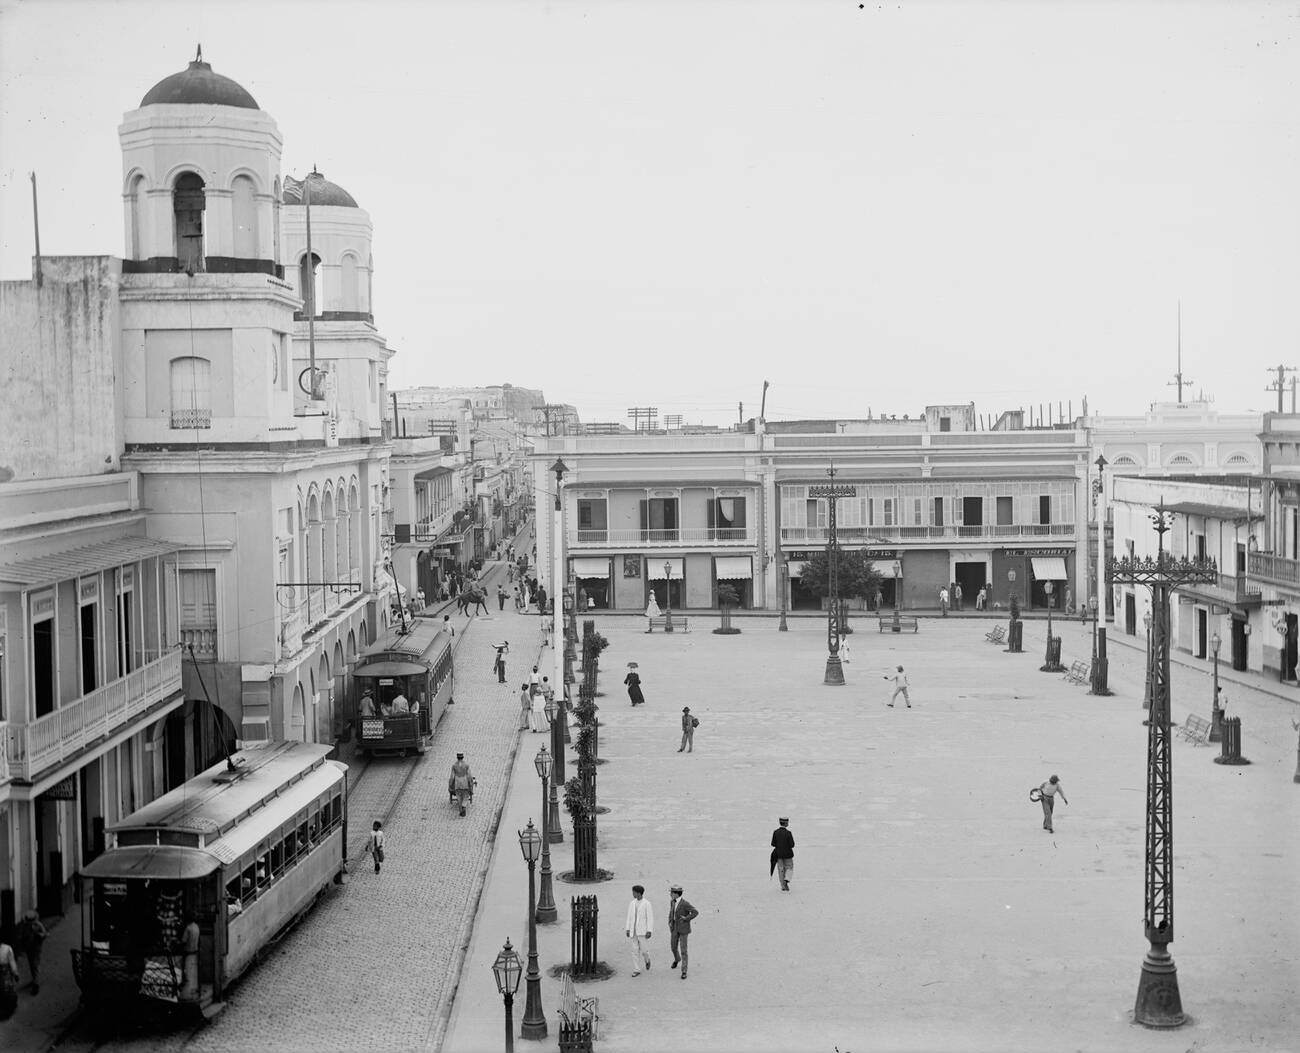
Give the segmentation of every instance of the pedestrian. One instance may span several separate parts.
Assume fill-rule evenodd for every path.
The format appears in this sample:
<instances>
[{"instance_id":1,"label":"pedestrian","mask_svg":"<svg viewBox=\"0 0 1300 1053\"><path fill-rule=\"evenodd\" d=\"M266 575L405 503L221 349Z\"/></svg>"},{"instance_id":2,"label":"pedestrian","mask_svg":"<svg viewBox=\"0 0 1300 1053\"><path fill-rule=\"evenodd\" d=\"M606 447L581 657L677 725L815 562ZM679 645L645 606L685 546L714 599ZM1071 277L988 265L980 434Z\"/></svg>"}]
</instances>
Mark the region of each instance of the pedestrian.
<instances>
[{"instance_id":1,"label":"pedestrian","mask_svg":"<svg viewBox=\"0 0 1300 1053\"><path fill-rule=\"evenodd\" d=\"M541 624L543 640L543 647L550 647L554 624L554 617L553 613L547 613L542 618Z\"/></svg>"},{"instance_id":2,"label":"pedestrian","mask_svg":"<svg viewBox=\"0 0 1300 1053\"><path fill-rule=\"evenodd\" d=\"M880 586L876 586L874 594L874 609L878 611L883 607L883 592Z\"/></svg>"},{"instance_id":3,"label":"pedestrian","mask_svg":"<svg viewBox=\"0 0 1300 1053\"><path fill-rule=\"evenodd\" d=\"M529 680L530 696L535 696L538 692L540 688L540 682L539 667L535 664L529 676Z\"/></svg>"},{"instance_id":4,"label":"pedestrian","mask_svg":"<svg viewBox=\"0 0 1300 1053\"><path fill-rule=\"evenodd\" d=\"M503 611L507 593L504 585L499 583L497 587L497 595L499 603L499 611Z\"/></svg>"},{"instance_id":5,"label":"pedestrian","mask_svg":"<svg viewBox=\"0 0 1300 1053\"><path fill-rule=\"evenodd\" d=\"M670 948L673 954L672 967L677 967L680 961L682 979L687 978L688 960L688 939L692 930L691 923L698 915L699 911L683 898L683 888L679 885L673 885L670 890L669 924L670 936Z\"/></svg>"},{"instance_id":6,"label":"pedestrian","mask_svg":"<svg viewBox=\"0 0 1300 1053\"><path fill-rule=\"evenodd\" d=\"M693 738L694 730L699 724L699 720L692 715L689 707L683 707L681 723L682 729L682 743L677 752L688 751L693 752Z\"/></svg>"},{"instance_id":7,"label":"pedestrian","mask_svg":"<svg viewBox=\"0 0 1300 1053\"><path fill-rule=\"evenodd\" d=\"M506 684L506 661L505 656L508 651L508 641L504 641L502 644L496 645L496 654L493 669L497 674L499 684Z\"/></svg>"},{"instance_id":8,"label":"pedestrian","mask_svg":"<svg viewBox=\"0 0 1300 1053\"><path fill-rule=\"evenodd\" d=\"M908 707L911 709L909 693L909 681L907 675L904 671L904 667L901 664L897 666L895 674L886 674L883 679L892 680L894 684L894 690L890 700L887 704L891 709L894 705L894 701L901 692Z\"/></svg>"},{"instance_id":9,"label":"pedestrian","mask_svg":"<svg viewBox=\"0 0 1300 1053\"><path fill-rule=\"evenodd\" d=\"M540 689L544 700L544 704L548 704L554 699L555 693L554 685L551 684L548 676L543 676L542 679Z\"/></svg>"},{"instance_id":10,"label":"pedestrian","mask_svg":"<svg viewBox=\"0 0 1300 1053\"><path fill-rule=\"evenodd\" d=\"M963 610L963 591L959 582L954 584L953 595L957 611Z\"/></svg>"},{"instance_id":11,"label":"pedestrian","mask_svg":"<svg viewBox=\"0 0 1300 1053\"><path fill-rule=\"evenodd\" d=\"M201 939L199 926L193 911L187 911L185 918L186 923L181 934L180 947L182 954L182 988L178 998L181 1002L198 1002L200 987L199 978L199 952Z\"/></svg>"},{"instance_id":12,"label":"pedestrian","mask_svg":"<svg viewBox=\"0 0 1300 1053\"><path fill-rule=\"evenodd\" d=\"M16 940L19 951L26 957L31 975L31 988L33 995L39 993L40 985L40 970L42 947L48 933L35 910L28 909L16 929Z\"/></svg>"},{"instance_id":13,"label":"pedestrian","mask_svg":"<svg viewBox=\"0 0 1300 1053\"><path fill-rule=\"evenodd\" d=\"M381 821L375 820L372 824L372 830L368 837L367 843L364 851L372 857L374 865L374 873L379 874L385 858L384 850L385 838Z\"/></svg>"},{"instance_id":14,"label":"pedestrian","mask_svg":"<svg viewBox=\"0 0 1300 1053\"><path fill-rule=\"evenodd\" d=\"M646 971L650 971L651 965L648 942L651 938L654 925L653 909L651 903L643 898L645 889L642 885L637 884L632 887L633 898L628 907L625 929L626 935L630 941L634 960L633 976L639 975L643 964Z\"/></svg>"},{"instance_id":15,"label":"pedestrian","mask_svg":"<svg viewBox=\"0 0 1300 1053\"><path fill-rule=\"evenodd\" d=\"M473 778L468 764L464 759L464 753L457 753L456 760L451 769L448 786L450 795L457 800L459 807L459 816L466 816L466 800L472 793Z\"/></svg>"},{"instance_id":16,"label":"pedestrian","mask_svg":"<svg viewBox=\"0 0 1300 1053\"><path fill-rule=\"evenodd\" d=\"M530 686L530 706L531 728L534 733L541 733L549 730L549 724L545 711L545 698L539 684Z\"/></svg>"},{"instance_id":17,"label":"pedestrian","mask_svg":"<svg viewBox=\"0 0 1300 1053\"><path fill-rule=\"evenodd\" d=\"M453 599L457 598L459 587L458 577L453 573L448 580L449 598Z\"/></svg>"},{"instance_id":18,"label":"pedestrian","mask_svg":"<svg viewBox=\"0 0 1300 1053\"><path fill-rule=\"evenodd\" d=\"M20 976L14 951L9 944L0 940L0 1020L7 1020L15 1013L18 1000L17 994Z\"/></svg>"},{"instance_id":19,"label":"pedestrian","mask_svg":"<svg viewBox=\"0 0 1300 1053\"><path fill-rule=\"evenodd\" d=\"M544 614L546 609L547 601L547 593L544 586L538 585L536 593L536 600L539 614Z\"/></svg>"},{"instance_id":20,"label":"pedestrian","mask_svg":"<svg viewBox=\"0 0 1300 1053\"><path fill-rule=\"evenodd\" d=\"M1071 612L1073 606L1072 601L1072 591L1071 587L1067 585L1065 589L1064 598L1064 610L1067 614Z\"/></svg>"},{"instance_id":21,"label":"pedestrian","mask_svg":"<svg viewBox=\"0 0 1300 1053\"><path fill-rule=\"evenodd\" d=\"M417 588L416 597L417 595L417 604L418 610L422 612L426 606L425 594L422 588Z\"/></svg>"},{"instance_id":22,"label":"pedestrian","mask_svg":"<svg viewBox=\"0 0 1300 1053\"><path fill-rule=\"evenodd\" d=\"M527 730L529 726L531 710L532 700L529 684L525 682L521 684L520 701L520 720L518 730Z\"/></svg>"},{"instance_id":23,"label":"pedestrian","mask_svg":"<svg viewBox=\"0 0 1300 1053\"><path fill-rule=\"evenodd\" d=\"M662 615L653 591L649 597L646 609L645 614L650 623L647 631L652 631L653 627L652 623L654 619L660 618Z\"/></svg>"},{"instance_id":24,"label":"pedestrian","mask_svg":"<svg viewBox=\"0 0 1300 1053\"><path fill-rule=\"evenodd\" d=\"M362 697L359 704L359 712L361 717L366 718L372 718L376 716L376 711L375 702L371 690L367 688L363 693Z\"/></svg>"},{"instance_id":25,"label":"pedestrian","mask_svg":"<svg viewBox=\"0 0 1300 1053\"><path fill-rule=\"evenodd\" d=\"M444 613L443 624L444 630L449 631L451 636L455 637L455 629L454 625L451 621L450 615Z\"/></svg>"},{"instance_id":26,"label":"pedestrian","mask_svg":"<svg viewBox=\"0 0 1300 1053\"><path fill-rule=\"evenodd\" d=\"M788 817L779 817L779 826L773 833L771 838L770 877L773 870L778 872L782 891L790 891L789 882L793 874L794 838L788 827L789 821Z\"/></svg>"},{"instance_id":27,"label":"pedestrian","mask_svg":"<svg viewBox=\"0 0 1300 1053\"><path fill-rule=\"evenodd\" d=\"M1054 798L1059 793L1063 802L1068 806L1068 801L1063 792L1058 776L1054 774L1039 787L1041 803L1044 815L1043 828L1050 833L1054 833L1053 820Z\"/></svg>"},{"instance_id":28,"label":"pedestrian","mask_svg":"<svg viewBox=\"0 0 1300 1053\"><path fill-rule=\"evenodd\" d=\"M976 597L975 606L977 611L982 611L986 609L987 603L987 590L982 586Z\"/></svg>"},{"instance_id":29,"label":"pedestrian","mask_svg":"<svg viewBox=\"0 0 1300 1053\"><path fill-rule=\"evenodd\" d=\"M637 662L629 662L627 665L628 671L624 682L627 687L627 692L632 706L643 704L645 700L641 688Z\"/></svg>"},{"instance_id":30,"label":"pedestrian","mask_svg":"<svg viewBox=\"0 0 1300 1053\"><path fill-rule=\"evenodd\" d=\"M949 593L947 587L940 587L939 592L939 602L941 610L943 616L946 617L948 609L949 599Z\"/></svg>"}]
</instances>

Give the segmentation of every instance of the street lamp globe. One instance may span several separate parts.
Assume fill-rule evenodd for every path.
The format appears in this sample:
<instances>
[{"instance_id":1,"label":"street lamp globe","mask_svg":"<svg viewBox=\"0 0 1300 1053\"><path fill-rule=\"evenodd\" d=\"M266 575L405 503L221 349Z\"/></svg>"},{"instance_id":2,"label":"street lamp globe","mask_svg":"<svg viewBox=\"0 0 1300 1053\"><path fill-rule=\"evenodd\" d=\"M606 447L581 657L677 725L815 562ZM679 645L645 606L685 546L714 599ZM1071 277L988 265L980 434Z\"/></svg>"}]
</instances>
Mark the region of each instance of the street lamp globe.
<instances>
[{"instance_id":1,"label":"street lamp globe","mask_svg":"<svg viewBox=\"0 0 1300 1053\"><path fill-rule=\"evenodd\" d=\"M1217 657L1220 651L1222 640L1217 632L1212 635L1210 642L1211 650L1214 656Z\"/></svg>"},{"instance_id":2,"label":"street lamp globe","mask_svg":"<svg viewBox=\"0 0 1300 1053\"><path fill-rule=\"evenodd\" d=\"M559 708L553 696L544 704L544 712L547 718L549 724L553 723L558 713Z\"/></svg>"},{"instance_id":3,"label":"street lamp globe","mask_svg":"<svg viewBox=\"0 0 1300 1053\"><path fill-rule=\"evenodd\" d=\"M553 760L545 745L539 749L534 761L535 768L539 776L544 779L549 779L552 769Z\"/></svg>"},{"instance_id":4,"label":"street lamp globe","mask_svg":"<svg viewBox=\"0 0 1300 1053\"><path fill-rule=\"evenodd\" d=\"M666 577L671 578L672 565L671 561L665 561L664 568Z\"/></svg>"},{"instance_id":5,"label":"street lamp globe","mask_svg":"<svg viewBox=\"0 0 1300 1053\"><path fill-rule=\"evenodd\" d=\"M541 835L530 818L525 830L518 832L521 851L526 862L530 864L535 864L540 856L542 843Z\"/></svg>"},{"instance_id":6,"label":"street lamp globe","mask_svg":"<svg viewBox=\"0 0 1300 1053\"><path fill-rule=\"evenodd\" d=\"M503 948L498 954L492 968L499 993L503 995L514 995L517 991L523 972L522 961L508 939Z\"/></svg>"}]
</instances>

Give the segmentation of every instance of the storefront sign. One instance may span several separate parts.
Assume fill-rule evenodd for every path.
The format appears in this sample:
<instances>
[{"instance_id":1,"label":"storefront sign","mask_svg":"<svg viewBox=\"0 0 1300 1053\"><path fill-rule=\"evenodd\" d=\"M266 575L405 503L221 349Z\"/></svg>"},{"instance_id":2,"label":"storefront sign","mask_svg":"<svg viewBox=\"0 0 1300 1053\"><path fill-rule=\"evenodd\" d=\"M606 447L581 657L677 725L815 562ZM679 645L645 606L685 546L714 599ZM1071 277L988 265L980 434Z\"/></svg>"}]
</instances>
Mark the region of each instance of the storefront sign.
<instances>
[{"instance_id":1,"label":"storefront sign","mask_svg":"<svg viewBox=\"0 0 1300 1053\"><path fill-rule=\"evenodd\" d=\"M841 545L841 550L861 553L866 558L874 560L884 560L899 559L902 555L901 551L896 549L856 548ZM785 550L785 559L792 561L806 561L812 558L812 553L824 553L826 548L819 548L814 550L798 549Z\"/></svg>"},{"instance_id":2,"label":"storefront sign","mask_svg":"<svg viewBox=\"0 0 1300 1053\"><path fill-rule=\"evenodd\" d=\"M1008 556L1027 556L1031 557L1066 556L1074 554L1074 549L1070 548L1006 548L1001 551Z\"/></svg>"},{"instance_id":3,"label":"storefront sign","mask_svg":"<svg viewBox=\"0 0 1300 1053\"><path fill-rule=\"evenodd\" d=\"M40 796L53 800L75 800L77 796L76 791L76 775L65 778L52 786Z\"/></svg>"}]
</instances>

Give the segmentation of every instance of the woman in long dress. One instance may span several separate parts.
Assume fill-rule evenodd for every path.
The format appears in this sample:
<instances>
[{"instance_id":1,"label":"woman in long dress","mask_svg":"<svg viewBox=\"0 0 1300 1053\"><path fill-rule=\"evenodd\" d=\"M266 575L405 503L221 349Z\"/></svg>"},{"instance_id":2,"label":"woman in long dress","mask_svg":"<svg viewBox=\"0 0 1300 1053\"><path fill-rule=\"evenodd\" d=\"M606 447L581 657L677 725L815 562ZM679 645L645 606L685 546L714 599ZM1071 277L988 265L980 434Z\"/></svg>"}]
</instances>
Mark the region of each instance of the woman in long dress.
<instances>
[{"instance_id":1,"label":"woman in long dress","mask_svg":"<svg viewBox=\"0 0 1300 1053\"><path fill-rule=\"evenodd\" d=\"M531 698L531 730L535 733L547 732L550 726L545 713L545 697L539 689Z\"/></svg>"},{"instance_id":2,"label":"woman in long dress","mask_svg":"<svg viewBox=\"0 0 1300 1053\"><path fill-rule=\"evenodd\" d=\"M637 663L632 662L628 664L628 672L624 680L632 706L644 704L645 700L641 689Z\"/></svg>"},{"instance_id":3,"label":"woman in long dress","mask_svg":"<svg viewBox=\"0 0 1300 1053\"><path fill-rule=\"evenodd\" d=\"M651 592L645 615L649 619L653 619L661 616L661 611L657 603L655 595Z\"/></svg>"}]
</instances>

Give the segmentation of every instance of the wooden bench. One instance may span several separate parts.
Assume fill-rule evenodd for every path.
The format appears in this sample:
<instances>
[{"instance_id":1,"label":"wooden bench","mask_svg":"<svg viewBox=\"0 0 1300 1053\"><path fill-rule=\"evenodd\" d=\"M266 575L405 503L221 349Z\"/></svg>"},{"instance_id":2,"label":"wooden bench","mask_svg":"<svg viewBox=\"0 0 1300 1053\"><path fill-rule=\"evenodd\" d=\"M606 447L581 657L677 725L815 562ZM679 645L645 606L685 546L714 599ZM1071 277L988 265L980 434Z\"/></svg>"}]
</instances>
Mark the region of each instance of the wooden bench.
<instances>
[{"instance_id":1,"label":"wooden bench","mask_svg":"<svg viewBox=\"0 0 1300 1053\"><path fill-rule=\"evenodd\" d=\"M1179 735L1195 745L1209 745L1208 738L1211 726L1209 721L1194 715L1188 715L1181 726L1177 730Z\"/></svg>"},{"instance_id":2,"label":"wooden bench","mask_svg":"<svg viewBox=\"0 0 1300 1053\"><path fill-rule=\"evenodd\" d=\"M599 1037L599 999L578 997L572 975L567 969L562 980L559 1029L559 1043L562 1053L591 1053L593 1040Z\"/></svg>"},{"instance_id":3,"label":"wooden bench","mask_svg":"<svg viewBox=\"0 0 1300 1053\"><path fill-rule=\"evenodd\" d=\"M1082 683L1091 681L1091 661L1073 661L1064 678L1069 682L1074 683Z\"/></svg>"},{"instance_id":4,"label":"wooden bench","mask_svg":"<svg viewBox=\"0 0 1300 1053\"><path fill-rule=\"evenodd\" d=\"M1006 631L1004 626L1000 624L984 635L988 642L995 644L1000 644L1005 642Z\"/></svg>"},{"instance_id":5,"label":"wooden bench","mask_svg":"<svg viewBox=\"0 0 1300 1053\"><path fill-rule=\"evenodd\" d=\"M657 625L660 629L666 629L668 622L668 615L662 615L660 616L652 616L647 619L649 624L647 633L652 633ZM688 621L687 617L674 614L671 623L674 631L688 632Z\"/></svg>"},{"instance_id":6,"label":"wooden bench","mask_svg":"<svg viewBox=\"0 0 1300 1053\"><path fill-rule=\"evenodd\" d=\"M913 616L900 616L896 617L878 617L879 632L910 630L915 633L919 630L918 619Z\"/></svg>"}]
</instances>

